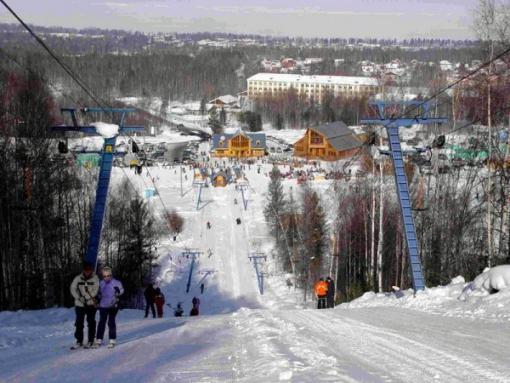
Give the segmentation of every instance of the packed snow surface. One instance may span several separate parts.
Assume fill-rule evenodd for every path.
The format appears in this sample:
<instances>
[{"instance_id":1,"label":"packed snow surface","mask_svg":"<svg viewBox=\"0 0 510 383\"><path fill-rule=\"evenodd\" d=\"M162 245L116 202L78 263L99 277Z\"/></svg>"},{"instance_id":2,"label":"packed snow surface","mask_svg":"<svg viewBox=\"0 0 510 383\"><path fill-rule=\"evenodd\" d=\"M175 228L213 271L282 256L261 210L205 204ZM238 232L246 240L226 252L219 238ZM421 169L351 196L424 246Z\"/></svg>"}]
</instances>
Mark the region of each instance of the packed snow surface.
<instances>
[{"instance_id":1,"label":"packed snow surface","mask_svg":"<svg viewBox=\"0 0 510 383\"><path fill-rule=\"evenodd\" d=\"M142 310L121 310L117 319L118 345L113 350L107 349L69 351L73 340L74 310L65 308L0 313L0 382L11 382L314 382L510 382L510 292L499 283L503 280L507 284L506 273L493 268L483 277L501 288L497 293L468 294L463 301L458 298L468 285L462 277L455 278L449 285L430 288L413 296L412 291L396 291L385 293L367 293L355 301L327 310L315 310L313 301L303 302L303 293L287 283L290 276L279 272L271 255L272 241L268 235L263 213L271 164L261 163L244 167L249 184L247 210L243 206L241 192L232 185L221 188L203 188L197 210L198 187L193 186L193 169L184 166L182 193L180 167L152 167L141 175L115 167L112 171L112 189L119 185L125 173L141 193L154 183L167 208L175 210L185 218L184 230L174 242L170 236L164 237L158 247L159 256L155 279L172 308L179 302L183 302L186 316L177 319L166 305L163 319L144 319ZM267 262L261 267L266 273L264 295L260 295L253 264L248 257L260 252L268 255ZM193 295L202 300L200 317L188 317ZM200 252L194 264L189 294L186 287L192 259L184 250L196 250ZM331 193L330 181L322 179L311 183L321 193ZM161 201L155 196L146 200L158 215L163 213ZM284 189L298 191L296 178L283 180ZM205 286L204 294L199 294L202 282ZM289 167L280 165L280 170L285 173Z\"/></svg>"}]
</instances>

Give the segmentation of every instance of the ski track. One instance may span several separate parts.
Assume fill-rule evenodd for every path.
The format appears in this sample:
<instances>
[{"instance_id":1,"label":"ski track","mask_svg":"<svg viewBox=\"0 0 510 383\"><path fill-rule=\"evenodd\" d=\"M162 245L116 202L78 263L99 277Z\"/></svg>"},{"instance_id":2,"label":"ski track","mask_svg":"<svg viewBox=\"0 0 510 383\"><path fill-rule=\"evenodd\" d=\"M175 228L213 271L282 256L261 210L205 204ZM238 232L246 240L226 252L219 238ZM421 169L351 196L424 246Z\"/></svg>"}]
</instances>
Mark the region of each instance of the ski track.
<instances>
[{"instance_id":1,"label":"ski track","mask_svg":"<svg viewBox=\"0 0 510 383\"><path fill-rule=\"evenodd\" d=\"M250 173L252 184L249 192L248 211L244 210L241 194L231 185L224 188L203 188L200 209L196 211L197 189L181 198L179 188L158 184L162 196L169 205L177 198L179 210L186 218L185 233L168 246L174 251L182 251L187 246L204 252L197 260L190 295L184 295L184 286L179 285L173 299L189 300L196 292L200 269L215 269L215 273L208 277L202 304L218 315L142 320L140 311L130 310L121 311L118 318L119 345L114 349L68 351L74 329L71 320L58 324L24 327L9 326L0 330L0 335L26 330L27 336L12 336L0 349L0 382L210 382L338 382L342 383L363 382L510 382L510 323L502 319L489 323L463 318L454 318L397 307L381 307L326 310L282 309L293 305L281 301L277 291L266 285L265 297L260 297L254 268L248 257L251 251L258 251L257 242L267 239L262 213L265 184L262 179L269 167L258 174L254 165ZM162 260L173 267L161 270L165 281L168 275L187 280L190 259ZM152 174L176 179L173 170L153 169ZM144 178L131 176L142 189ZM221 299L219 303L206 301L210 298ZM206 229L206 221L212 222L212 229ZM235 223L237 216L243 220L240 226ZM212 257L207 256L207 248L212 250ZM217 307L225 303L228 308Z\"/></svg>"}]
</instances>

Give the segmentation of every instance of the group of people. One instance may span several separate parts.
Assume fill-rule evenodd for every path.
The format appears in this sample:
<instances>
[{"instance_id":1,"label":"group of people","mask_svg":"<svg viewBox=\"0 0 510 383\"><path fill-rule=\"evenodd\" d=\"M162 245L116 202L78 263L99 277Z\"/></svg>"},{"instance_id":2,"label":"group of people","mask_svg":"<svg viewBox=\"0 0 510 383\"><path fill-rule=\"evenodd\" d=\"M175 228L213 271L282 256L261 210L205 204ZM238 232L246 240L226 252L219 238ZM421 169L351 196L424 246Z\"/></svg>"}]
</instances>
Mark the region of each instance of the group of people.
<instances>
[{"instance_id":1,"label":"group of people","mask_svg":"<svg viewBox=\"0 0 510 383\"><path fill-rule=\"evenodd\" d=\"M332 278L328 276L325 281L322 276L316 284L314 289L318 302L318 309L334 308L335 291L335 287L334 282Z\"/></svg>"},{"instance_id":2,"label":"group of people","mask_svg":"<svg viewBox=\"0 0 510 383\"><path fill-rule=\"evenodd\" d=\"M150 310L153 318L156 318L156 312L158 318L163 318L163 308L165 303L165 299L164 295L159 288L154 288L153 284L149 283L145 289L144 294L146 301L145 315L144 318L147 318ZM200 301L197 297L193 297L192 302L192 308L189 315L191 316L195 316L199 315L199 311ZM183 315L184 311L182 308L182 302L179 302L177 306L174 310L174 315L178 317ZM202 293L203 291L204 285L202 283L201 288Z\"/></svg>"},{"instance_id":3,"label":"group of people","mask_svg":"<svg viewBox=\"0 0 510 383\"><path fill-rule=\"evenodd\" d=\"M106 324L108 322L109 336L109 342L108 347L113 348L116 343L116 316L118 311L119 297L125 292L121 282L113 278L111 267L105 266L102 269L102 280L100 281L94 270L94 265L85 262L82 273L75 277L70 286L70 292L74 299L75 311L75 342L70 349L77 349L82 347L89 348L96 348L100 347L103 341ZM84 344L84 324L86 318L88 329L87 343ZM99 308L99 322L96 329L96 313Z\"/></svg>"},{"instance_id":4,"label":"group of people","mask_svg":"<svg viewBox=\"0 0 510 383\"><path fill-rule=\"evenodd\" d=\"M144 294L146 301L145 315L144 318L148 318L149 310L150 308L153 318L156 318L156 311L158 319L163 317L163 307L165 303L165 295L161 292L160 288L154 288L152 284L148 284L147 288L145 289Z\"/></svg>"}]
</instances>

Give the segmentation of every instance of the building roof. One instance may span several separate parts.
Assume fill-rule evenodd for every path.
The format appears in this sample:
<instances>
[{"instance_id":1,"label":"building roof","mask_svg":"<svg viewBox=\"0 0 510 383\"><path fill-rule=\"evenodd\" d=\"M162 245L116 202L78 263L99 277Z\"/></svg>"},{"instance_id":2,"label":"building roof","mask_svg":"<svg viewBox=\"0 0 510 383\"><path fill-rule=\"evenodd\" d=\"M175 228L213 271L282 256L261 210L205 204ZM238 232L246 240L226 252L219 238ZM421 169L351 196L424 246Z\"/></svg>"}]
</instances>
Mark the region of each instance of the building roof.
<instances>
[{"instance_id":1,"label":"building roof","mask_svg":"<svg viewBox=\"0 0 510 383\"><path fill-rule=\"evenodd\" d=\"M346 85L362 85L379 86L379 80L375 78L369 77L339 76L311 75L285 74L263 73L259 73L247 79L247 81L265 81L280 82L303 83Z\"/></svg>"},{"instance_id":2,"label":"building roof","mask_svg":"<svg viewBox=\"0 0 510 383\"><path fill-rule=\"evenodd\" d=\"M328 123L320 125L311 129L323 135L337 151L342 150L346 150L360 147L363 144L356 137L352 130L349 129L346 124L341 121L335 121L337 122Z\"/></svg>"},{"instance_id":3,"label":"building roof","mask_svg":"<svg viewBox=\"0 0 510 383\"><path fill-rule=\"evenodd\" d=\"M216 150L219 146L219 142L223 140L227 141L231 140L235 136L241 134L245 136L251 140L251 147L255 149L266 149L266 137L265 133L248 133L241 131L237 132L232 134L213 134L211 141L211 150Z\"/></svg>"},{"instance_id":4,"label":"building roof","mask_svg":"<svg viewBox=\"0 0 510 383\"><path fill-rule=\"evenodd\" d=\"M222 103L228 105L232 105L236 104L238 100L237 97L230 95L222 95L224 96L220 96L208 102L211 104L220 103Z\"/></svg>"}]
</instances>

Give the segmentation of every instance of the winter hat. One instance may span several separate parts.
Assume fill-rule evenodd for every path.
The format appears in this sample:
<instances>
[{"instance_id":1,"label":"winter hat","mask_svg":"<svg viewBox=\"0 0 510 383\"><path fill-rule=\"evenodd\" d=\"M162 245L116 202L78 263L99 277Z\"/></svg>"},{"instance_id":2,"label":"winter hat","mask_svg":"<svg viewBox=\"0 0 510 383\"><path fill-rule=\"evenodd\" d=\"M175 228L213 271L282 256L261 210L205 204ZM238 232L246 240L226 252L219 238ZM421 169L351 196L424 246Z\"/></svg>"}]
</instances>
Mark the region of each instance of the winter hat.
<instances>
[{"instance_id":1,"label":"winter hat","mask_svg":"<svg viewBox=\"0 0 510 383\"><path fill-rule=\"evenodd\" d=\"M85 271L89 271L94 270L94 267L92 263L88 262L84 262L83 266L83 270Z\"/></svg>"}]
</instances>

